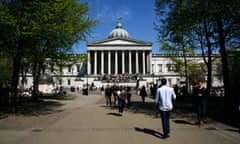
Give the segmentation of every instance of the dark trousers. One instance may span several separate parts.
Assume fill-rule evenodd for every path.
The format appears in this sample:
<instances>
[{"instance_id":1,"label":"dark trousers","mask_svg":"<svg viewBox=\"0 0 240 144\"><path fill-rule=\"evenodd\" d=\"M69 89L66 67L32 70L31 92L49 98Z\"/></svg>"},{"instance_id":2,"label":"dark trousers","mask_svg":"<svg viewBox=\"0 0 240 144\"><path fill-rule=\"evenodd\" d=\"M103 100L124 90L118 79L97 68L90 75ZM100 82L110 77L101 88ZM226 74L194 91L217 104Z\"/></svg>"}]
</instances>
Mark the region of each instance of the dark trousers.
<instances>
[{"instance_id":1,"label":"dark trousers","mask_svg":"<svg viewBox=\"0 0 240 144\"><path fill-rule=\"evenodd\" d=\"M169 135L170 131L170 119L169 121L170 115L170 111L160 111L161 115L162 125L163 130L163 134L165 137Z\"/></svg>"},{"instance_id":2,"label":"dark trousers","mask_svg":"<svg viewBox=\"0 0 240 144\"><path fill-rule=\"evenodd\" d=\"M111 107L112 106L111 97L112 96L105 96L106 100L106 105Z\"/></svg>"},{"instance_id":3,"label":"dark trousers","mask_svg":"<svg viewBox=\"0 0 240 144\"><path fill-rule=\"evenodd\" d=\"M197 117L198 123L199 123L205 119L206 117L206 102L204 101L200 101L202 102L198 102L196 105L197 113Z\"/></svg>"},{"instance_id":4,"label":"dark trousers","mask_svg":"<svg viewBox=\"0 0 240 144\"><path fill-rule=\"evenodd\" d=\"M141 96L142 100L142 103L144 106L145 102L145 96Z\"/></svg>"},{"instance_id":5,"label":"dark trousers","mask_svg":"<svg viewBox=\"0 0 240 144\"><path fill-rule=\"evenodd\" d=\"M123 112L125 105L125 100L119 99L118 98L118 103L119 113L123 113Z\"/></svg>"}]
</instances>

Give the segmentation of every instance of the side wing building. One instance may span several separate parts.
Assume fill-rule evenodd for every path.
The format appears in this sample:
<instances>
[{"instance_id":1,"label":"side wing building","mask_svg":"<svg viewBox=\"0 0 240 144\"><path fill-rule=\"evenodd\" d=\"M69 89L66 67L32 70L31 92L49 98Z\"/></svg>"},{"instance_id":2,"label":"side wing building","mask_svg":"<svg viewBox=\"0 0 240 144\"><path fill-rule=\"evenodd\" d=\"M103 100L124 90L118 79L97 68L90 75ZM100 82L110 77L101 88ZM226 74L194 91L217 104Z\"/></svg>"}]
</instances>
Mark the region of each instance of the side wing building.
<instances>
[{"instance_id":1,"label":"side wing building","mask_svg":"<svg viewBox=\"0 0 240 144\"><path fill-rule=\"evenodd\" d=\"M109 84L115 84L132 86L136 86L147 85L150 83L158 83L158 80L162 77L167 78L169 86L172 86L181 82L186 79L179 74L173 71L172 68L173 62L169 56L165 54L152 54L152 43L150 42L140 40L132 39L127 31L123 28L120 19L117 23L115 28L111 31L106 39L87 43L87 61L83 62L81 61L74 63L68 64L60 70L62 72L45 71L52 78L53 84L46 84L41 86L41 91L46 92L51 92L51 89L58 87L62 87L69 88L73 87L82 89L86 84L93 85L96 87L100 87ZM203 63L202 55L189 55L187 59L195 63ZM222 81L216 75L218 74L214 73L212 85L217 87L223 85ZM24 88L28 88L32 86L32 78L30 74L24 82ZM180 55L175 57L181 58ZM218 58L216 54L214 57ZM56 65L53 67L57 67Z\"/></svg>"}]
</instances>

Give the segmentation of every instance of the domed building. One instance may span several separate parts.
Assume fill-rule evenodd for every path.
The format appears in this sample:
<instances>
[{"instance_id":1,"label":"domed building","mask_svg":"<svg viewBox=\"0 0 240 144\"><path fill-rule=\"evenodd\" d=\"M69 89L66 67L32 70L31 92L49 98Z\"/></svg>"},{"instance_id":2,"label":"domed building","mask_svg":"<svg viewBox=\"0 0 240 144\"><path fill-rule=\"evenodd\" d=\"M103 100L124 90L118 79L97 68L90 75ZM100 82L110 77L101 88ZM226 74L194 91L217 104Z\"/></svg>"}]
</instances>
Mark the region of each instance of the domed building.
<instances>
[{"instance_id":1,"label":"domed building","mask_svg":"<svg viewBox=\"0 0 240 144\"><path fill-rule=\"evenodd\" d=\"M123 29L122 24L120 20L118 20L115 28L109 34L108 38L103 40L87 43L88 63L88 67L87 69L88 75L98 75L109 74L107 75L116 74L126 74L124 73L132 74L136 74L140 73L144 75L151 73L151 59L152 43L140 40L132 39L127 31Z\"/></svg>"},{"instance_id":2,"label":"domed building","mask_svg":"<svg viewBox=\"0 0 240 144\"><path fill-rule=\"evenodd\" d=\"M120 19L117 23L116 28L111 31L108 38L110 39L113 38L119 37L127 39L131 38L130 37L129 33L124 29L123 30L122 25L120 21Z\"/></svg>"},{"instance_id":3,"label":"domed building","mask_svg":"<svg viewBox=\"0 0 240 144\"><path fill-rule=\"evenodd\" d=\"M50 59L46 60L46 65L45 73L51 76L52 84L47 84L41 85L40 91L45 92L51 92L53 88L57 88L61 87L68 88L76 88L81 89L87 84L99 87L109 84L115 84L141 87L142 85L149 86L150 83L158 84L160 78L165 77L169 86L177 85L180 87L184 85L185 77L178 72L174 71L174 63L171 58L174 57L180 60L184 60L182 55L156 54L152 54L152 43L145 41L133 39L130 35L127 30L124 29L119 18L116 24L116 28L112 29L106 39L96 41L87 43L87 54L77 55L72 56L88 56L87 61L77 61L74 63L66 61L64 66L59 67L59 65L53 63L49 63ZM203 60L202 55L186 55L186 60L192 63L204 63ZM33 79L30 73L24 78L22 77L20 81L24 81L23 88L30 88L33 83ZM215 70L213 73L212 85L216 87L224 85L217 75L217 70L215 66ZM214 54L215 62L218 57ZM56 72L55 69L59 69Z\"/></svg>"}]
</instances>

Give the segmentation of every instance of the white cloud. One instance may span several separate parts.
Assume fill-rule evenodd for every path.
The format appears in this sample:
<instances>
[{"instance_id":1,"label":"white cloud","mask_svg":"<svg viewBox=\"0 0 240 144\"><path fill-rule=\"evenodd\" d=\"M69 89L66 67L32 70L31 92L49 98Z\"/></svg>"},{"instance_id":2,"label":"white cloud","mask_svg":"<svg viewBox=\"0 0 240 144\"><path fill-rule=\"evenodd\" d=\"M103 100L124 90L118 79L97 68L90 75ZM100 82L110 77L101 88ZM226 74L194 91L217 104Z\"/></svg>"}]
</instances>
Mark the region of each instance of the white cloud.
<instances>
[{"instance_id":1,"label":"white cloud","mask_svg":"<svg viewBox=\"0 0 240 144\"><path fill-rule=\"evenodd\" d=\"M100 19L105 19L105 18L108 14L109 10L109 6L107 5L103 5L105 6L100 7L100 9L98 9L96 15L97 13L97 18Z\"/></svg>"},{"instance_id":2,"label":"white cloud","mask_svg":"<svg viewBox=\"0 0 240 144\"><path fill-rule=\"evenodd\" d=\"M112 21L110 22L114 21L114 22L118 20L120 17L126 20L127 19L131 19L132 15L133 15L133 11L127 6L123 5L122 6L110 5L102 3L101 4L99 3L95 9L95 15L97 18L102 20L103 21Z\"/></svg>"},{"instance_id":3,"label":"white cloud","mask_svg":"<svg viewBox=\"0 0 240 144\"><path fill-rule=\"evenodd\" d=\"M126 20L127 19L131 19L133 13L131 9L129 7L125 6L121 6L116 9L112 9L111 12L112 10L111 15L110 17L109 15L109 19L112 21L115 21L121 17L122 18Z\"/></svg>"}]
</instances>

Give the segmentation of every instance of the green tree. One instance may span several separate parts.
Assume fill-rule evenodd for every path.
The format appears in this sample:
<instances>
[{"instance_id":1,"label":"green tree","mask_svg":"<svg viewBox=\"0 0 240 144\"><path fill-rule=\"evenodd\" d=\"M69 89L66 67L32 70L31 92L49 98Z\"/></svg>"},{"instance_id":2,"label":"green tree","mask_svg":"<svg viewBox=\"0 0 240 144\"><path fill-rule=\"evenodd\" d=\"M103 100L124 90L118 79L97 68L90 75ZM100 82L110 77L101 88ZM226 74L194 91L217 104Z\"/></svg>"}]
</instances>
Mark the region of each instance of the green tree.
<instances>
[{"instance_id":1,"label":"green tree","mask_svg":"<svg viewBox=\"0 0 240 144\"><path fill-rule=\"evenodd\" d=\"M188 23L188 15L185 14L186 9L187 8L183 6L182 2L177 1L173 1L176 3L171 3L168 8L163 1L156 1L155 6L156 4L156 11L158 23L159 24L155 24L155 28L159 33L158 37L159 41L162 45L161 49L168 53L171 53L173 56L172 59L176 64L176 69L180 68L181 67L183 69L187 91L189 92L190 87L189 80L190 73L189 72L189 64L187 58L189 55L193 55L195 54L194 50L195 48L193 42L193 34L190 28L191 24L192 23ZM183 57L180 59L176 59L175 55L180 55Z\"/></svg>"},{"instance_id":2,"label":"green tree","mask_svg":"<svg viewBox=\"0 0 240 144\"><path fill-rule=\"evenodd\" d=\"M1 69L0 76L0 84L2 84L6 85L10 84L11 80L11 72L12 70L11 59L5 57L1 57L0 60L0 71Z\"/></svg>"},{"instance_id":3,"label":"green tree","mask_svg":"<svg viewBox=\"0 0 240 144\"><path fill-rule=\"evenodd\" d=\"M235 110L237 116L239 113L240 99L239 93L240 77L239 72L240 74L240 66L239 68L240 62L240 49L235 49L237 50L233 50L229 51L229 55L231 55L228 57L229 61L230 78L231 79L230 86L232 89L232 94L236 97L233 97L233 103ZM239 118L238 116L237 122L239 122ZM235 118L237 118L236 116Z\"/></svg>"},{"instance_id":4,"label":"green tree","mask_svg":"<svg viewBox=\"0 0 240 144\"><path fill-rule=\"evenodd\" d=\"M89 8L87 3L81 3L76 0L57 0L53 1L37 0L28 1L26 0L14 0L16 1L1 0L0 5L0 17L1 19L0 24L1 32L0 36L1 52L10 54L10 55L13 60L12 87L13 96L15 105L16 107L17 91L17 87L19 79L19 75L23 58L25 58L29 61L34 79L34 98L37 98L38 83L45 58L62 58L62 55L70 52L73 44L77 42L85 39L86 35L90 34L90 29L98 22L89 19L88 15Z\"/></svg>"},{"instance_id":5,"label":"green tree","mask_svg":"<svg viewBox=\"0 0 240 144\"><path fill-rule=\"evenodd\" d=\"M239 7L240 1L236 0L198 0L188 0L184 1L172 0L156 0L157 14L161 16L160 22L164 25L175 24L178 28L177 24L181 25L185 23L189 31L193 32L194 40L194 45L202 50L202 54L207 54L208 62L206 63L208 68L208 78L210 78L212 61L211 63L211 59L212 53L214 50L220 52L222 65L222 69L224 85L225 94L226 110L228 111L233 108L233 95L231 95L229 74L228 55L226 48L239 47L239 34L240 20L239 22L240 9ZM172 10L176 11L175 15L168 15ZM210 86L211 79L208 80ZM208 92L210 91L210 87L208 87ZM165 21L165 16L168 21ZM187 29L180 29L184 31ZM174 29L170 29L174 31Z\"/></svg>"}]
</instances>

